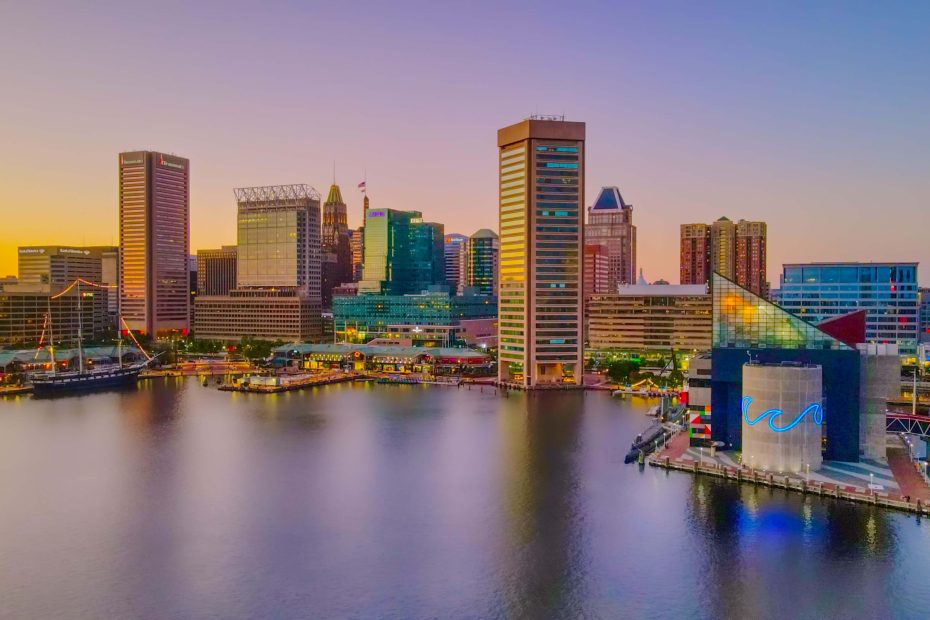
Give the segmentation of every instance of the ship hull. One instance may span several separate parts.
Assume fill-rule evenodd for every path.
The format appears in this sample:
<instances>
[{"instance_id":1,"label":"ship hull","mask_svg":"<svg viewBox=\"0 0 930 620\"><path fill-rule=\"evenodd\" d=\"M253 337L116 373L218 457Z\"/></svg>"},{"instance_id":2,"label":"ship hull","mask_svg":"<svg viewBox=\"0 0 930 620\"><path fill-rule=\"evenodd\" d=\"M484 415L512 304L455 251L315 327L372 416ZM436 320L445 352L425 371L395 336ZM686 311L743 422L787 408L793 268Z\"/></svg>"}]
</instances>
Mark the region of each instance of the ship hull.
<instances>
[{"instance_id":1,"label":"ship hull","mask_svg":"<svg viewBox=\"0 0 930 620\"><path fill-rule=\"evenodd\" d=\"M116 369L111 372L80 373L44 377L40 378L36 377L32 380L34 396L59 395L122 387L135 385L142 368L123 368Z\"/></svg>"}]
</instances>

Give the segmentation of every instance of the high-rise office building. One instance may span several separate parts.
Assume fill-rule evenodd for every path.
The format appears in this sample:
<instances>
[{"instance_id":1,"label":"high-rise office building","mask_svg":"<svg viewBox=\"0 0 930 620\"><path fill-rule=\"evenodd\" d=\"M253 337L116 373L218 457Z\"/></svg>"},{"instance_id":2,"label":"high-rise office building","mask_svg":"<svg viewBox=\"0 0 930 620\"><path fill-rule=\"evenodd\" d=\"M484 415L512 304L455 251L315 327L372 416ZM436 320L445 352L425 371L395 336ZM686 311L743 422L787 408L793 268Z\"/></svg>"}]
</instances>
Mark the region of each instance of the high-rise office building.
<instances>
[{"instance_id":1,"label":"high-rise office building","mask_svg":"<svg viewBox=\"0 0 930 620\"><path fill-rule=\"evenodd\" d=\"M320 196L312 187L305 185L286 185L234 189L238 205L237 286L226 295L199 295L196 302L195 329L199 337L228 340L233 340L248 336L267 339L318 340L322 337L321 300L321 227Z\"/></svg>"},{"instance_id":2,"label":"high-rise office building","mask_svg":"<svg viewBox=\"0 0 930 620\"><path fill-rule=\"evenodd\" d=\"M106 312L113 327L117 326L119 302L118 288L119 248L114 246L87 246L83 247L63 246L30 246L18 248L18 256L19 284L48 284L48 290L65 288L79 278L102 286L93 288L94 297L105 298Z\"/></svg>"},{"instance_id":3,"label":"high-rise office building","mask_svg":"<svg viewBox=\"0 0 930 620\"><path fill-rule=\"evenodd\" d=\"M711 271L710 255L711 249L711 227L706 224L685 224L681 226L680 259L680 283L684 285L705 284L710 281Z\"/></svg>"},{"instance_id":4,"label":"high-rise office building","mask_svg":"<svg viewBox=\"0 0 930 620\"><path fill-rule=\"evenodd\" d=\"M421 213L414 211L399 211L391 209L368 209L365 214L363 279L359 283L359 293L396 294L419 293L434 285L445 283L443 228L441 224L423 222Z\"/></svg>"},{"instance_id":5,"label":"high-rise office building","mask_svg":"<svg viewBox=\"0 0 930 620\"><path fill-rule=\"evenodd\" d=\"M919 317L917 275L917 263L810 263L808 264L784 264L781 279L781 306L811 323L817 323L859 310L866 310L866 338L869 343L884 344L896 344L901 355L913 355L916 351Z\"/></svg>"},{"instance_id":6,"label":"high-rise office building","mask_svg":"<svg viewBox=\"0 0 930 620\"><path fill-rule=\"evenodd\" d=\"M609 292L616 292L617 286L611 289L609 285L609 251L607 247L599 243L586 243L584 247L584 254L583 273L584 281L583 290L585 297L595 294L605 294Z\"/></svg>"},{"instance_id":7,"label":"high-rise office building","mask_svg":"<svg viewBox=\"0 0 930 620\"><path fill-rule=\"evenodd\" d=\"M197 271L198 283L198 295L226 295L236 287L237 246L223 246L218 249L203 249L197 251L197 259L198 267Z\"/></svg>"},{"instance_id":8,"label":"high-rise office building","mask_svg":"<svg viewBox=\"0 0 930 620\"><path fill-rule=\"evenodd\" d=\"M0 300L0 344L37 344L40 340L47 344L53 335L56 343L75 346L79 330L84 339L104 336L106 331L115 329L117 293L116 262L117 248L110 246L77 247L52 245L18 247L18 265L19 277L5 284L3 288L4 295Z\"/></svg>"},{"instance_id":9,"label":"high-rise office building","mask_svg":"<svg viewBox=\"0 0 930 620\"><path fill-rule=\"evenodd\" d=\"M923 288L919 289L919 306L919 342L924 343L930 343L930 288Z\"/></svg>"},{"instance_id":10,"label":"high-rise office building","mask_svg":"<svg viewBox=\"0 0 930 620\"><path fill-rule=\"evenodd\" d=\"M332 303L332 293L334 288L342 284L353 281L352 274L352 250L347 221L347 207L343 200L339 186L334 183L330 188L327 198L323 205L322 244L322 274L321 295L323 307L330 308Z\"/></svg>"},{"instance_id":11,"label":"high-rise office building","mask_svg":"<svg viewBox=\"0 0 930 620\"><path fill-rule=\"evenodd\" d=\"M444 242L445 279L452 295L459 295L463 293L464 288L467 284L467 250L468 236L456 233L445 234Z\"/></svg>"},{"instance_id":12,"label":"high-rise office building","mask_svg":"<svg viewBox=\"0 0 930 620\"><path fill-rule=\"evenodd\" d=\"M499 381L530 388L556 384L581 384L583 369L583 309L582 286L585 124L580 122L567 122L561 117L533 117L498 131L500 218Z\"/></svg>"},{"instance_id":13,"label":"high-rise office building","mask_svg":"<svg viewBox=\"0 0 930 620\"><path fill-rule=\"evenodd\" d=\"M364 243L364 226L357 229L349 230L351 254L351 264L352 282L357 282L362 279L363 275Z\"/></svg>"},{"instance_id":14,"label":"high-rise office building","mask_svg":"<svg viewBox=\"0 0 930 620\"><path fill-rule=\"evenodd\" d=\"M156 336L174 332L186 333L189 329L190 305L189 271L190 187L190 167L187 159L153 151L122 152L119 156L119 216L120 252L119 287L120 313L128 329Z\"/></svg>"},{"instance_id":15,"label":"high-rise office building","mask_svg":"<svg viewBox=\"0 0 930 620\"><path fill-rule=\"evenodd\" d=\"M322 235L321 243L324 251L333 252L337 251L348 231L347 216L347 207L342 197L340 187L334 183L330 188L327 198L323 205L323 212Z\"/></svg>"},{"instance_id":16,"label":"high-rise office building","mask_svg":"<svg viewBox=\"0 0 930 620\"><path fill-rule=\"evenodd\" d=\"M614 292L620 284L634 284L636 274L636 228L632 223L633 206L625 202L616 186L602 188L593 205L588 208L588 220L585 227L585 240L589 243L602 245L606 249L608 261L607 289Z\"/></svg>"},{"instance_id":17,"label":"high-rise office building","mask_svg":"<svg viewBox=\"0 0 930 620\"><path fill-rule=\"evenodd\" d=\"M467 268L467 286L474 288L477 295L498 296L498 279L500 248L499 236L494 231L487 229L480 229L470 237L468 243Z\"/></svg>"},{"instance_id":18,"label":"high-rise office building","mask_svg":"<svg viewBox=\"0 0 930 620\"><path fill-rule=\"evenodd\" d=\"M766 223L742 220L735 223L726 217L721 217L712 224L686 224L681 226L680 253L680 284L707 284L712 273L716 272L758 295L768 296L768 283L766 277L767 231Z\"/></svg>"}]
</instances>

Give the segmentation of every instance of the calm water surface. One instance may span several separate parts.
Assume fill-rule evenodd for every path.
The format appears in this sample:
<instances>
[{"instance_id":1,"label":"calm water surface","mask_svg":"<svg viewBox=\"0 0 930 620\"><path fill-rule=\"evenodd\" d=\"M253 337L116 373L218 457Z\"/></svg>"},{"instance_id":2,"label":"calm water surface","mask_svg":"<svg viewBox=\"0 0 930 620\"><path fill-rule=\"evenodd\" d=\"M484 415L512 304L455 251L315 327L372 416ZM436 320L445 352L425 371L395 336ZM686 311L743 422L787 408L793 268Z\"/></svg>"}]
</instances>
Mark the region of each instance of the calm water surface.
<instances>
[{"instance_id":1,"label":"calm water surface","mask_svg":"<svg viewBox=\"0 0 930 620\"><path fill-rule=\"evenodd\" d=\"M496 618L927 617L930 606L930 524L911 516L622 464L631 437L646 425L645 404L616 401L602 393L495 396L487 390L402 386L337 386L276 396L234 395L202 387L192 379L147 383L135 391L50 400L0 400L0 618Z\"/></svg>"}]
</instances>

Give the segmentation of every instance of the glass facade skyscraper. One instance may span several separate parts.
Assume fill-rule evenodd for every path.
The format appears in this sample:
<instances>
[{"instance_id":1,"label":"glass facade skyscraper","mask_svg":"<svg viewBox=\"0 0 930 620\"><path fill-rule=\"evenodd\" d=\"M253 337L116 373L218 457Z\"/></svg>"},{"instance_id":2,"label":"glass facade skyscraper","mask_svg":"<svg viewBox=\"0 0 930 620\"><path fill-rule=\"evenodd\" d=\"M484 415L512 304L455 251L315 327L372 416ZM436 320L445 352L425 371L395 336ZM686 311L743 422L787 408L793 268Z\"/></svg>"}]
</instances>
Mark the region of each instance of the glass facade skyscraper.
<instances>
[{"instance_id":1,"label":"glass facade skyscraper","mask_svg":"<svg viewBox=\"0 0 930 620\"><path fill-rule=\"evenodd\" d=\"M475 294L497 296L498 292L498 277L500 246L499 236L494 232L488 229L481 229L472 235L468 241L467 270L467 285L476 289Z\"/></svg>"},{"instance_id":2,"label":"glass facade skyscraper","mask_svg":"<svg viewBox=\"0 0 930 620\"><path fill-rule=\"evenodd\" d=\"M784 308L815 323L859 310L866 310L866 338L868 342L897 344L901 355L913 355L916 351L919 315L918 308L917 263L809 263L809 264L784 264L781 279L781 303Z\"/></svg>"},{"instance_id":3,"label":"glass facade skyscraper","mask_svg":"<svg viewBox=\"0 0 930 620\"><path fill-rule=\"evenodd\" d=\"M316 190L307 185L292 185L239 188L234 191L238 205L237 286L226 295L199 295L196 300L195 329L199 337L232 340L247 336L269 339L316 340L322 336L321 302L321 220L320 197Z\"/></svg>"},{"instance_id":4,"label":"glass facade skyscraper","mask_svg":"<svg viewBox=\"0 0 930 620\"><path fill-rule=\"evenodd\" d=\"M235 189L238 206L237 287L244 288L294 287L310 297L318 299L320 294L321 247L320 234L320 201L317 192L305 184Z\"/></svg>"},{"instance_id":5,"label":"glass facade skyscraper","mask_svg":"<svg viewBox=\"0 0 930 620\"><path fill-rule=\"evenodd\" d=\"M374 295L334 296L334 330L339 341L367 342L374 338L398 337L399 333L392 332L391 327L410 326L421 332L428 332L427 326L454 326L465 320L492 318L496 316L497 306L495 297L472 295L451 295L445 292L429 292L409 295Z\"/></svg>"},{"instance_id":6,"label":"glass facade skyscraper","mask_svg":"<svg viewBox=\"0 0 930 620\"><path fill-rule=\"evenodd\" d=\"M414 211L399 211L391 209L368 209L365 214L363 279L359 283L359 292L398 295L422 292L431 286L445 283L443 228L441 224L423 222L421 213Z\"/></svg>"},{"instance_id":7,"label":"glass facade skyscraper","mask_svg":"<svg viewBox=\"0 0 930 620\"><path fill-rule=\"evenodd\" d=\"M500 265L499 380L528 388L556 384L581 384L583 364L582 269L585 123L534 117L498 131L500 195Z\"/></svg>"}]
</instances>

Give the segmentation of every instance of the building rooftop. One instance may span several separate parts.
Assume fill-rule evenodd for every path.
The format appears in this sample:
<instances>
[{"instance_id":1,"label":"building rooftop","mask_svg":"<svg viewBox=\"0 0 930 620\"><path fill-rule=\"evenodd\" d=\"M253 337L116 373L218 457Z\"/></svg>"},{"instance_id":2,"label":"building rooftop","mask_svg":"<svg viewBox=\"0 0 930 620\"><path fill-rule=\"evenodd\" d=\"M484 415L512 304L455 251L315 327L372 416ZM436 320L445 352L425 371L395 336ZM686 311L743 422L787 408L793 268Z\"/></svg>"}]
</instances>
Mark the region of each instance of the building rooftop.
<instances>
[{"instance_id":1,"label":"building rooftop","mask_svg":"<svg viewBox=\"0 0 930 620\"><path fill-rule=\"evenodd\" d=\"M367 356L385 356L412 357L425 354L435 357L452 357L472 359L488 358L488 355L465 348L374 345L331 343L316 344L312 343L290 343L273 349L273 353L297 353L303 355L314 353L324 353L344 355L349 355L357 351Z\"/></svg>"},{"instance_id":2,"label":"building rooftop","mask_svg":"<svg viewBox=\"0 0 930 620\"><path fill-rule=\"evenodd\" d=\"M619 296L702 296L709 295L706 285L681 285L659 284L637 284L633 285L621 285L618 289Z\"/></svg>"},{"instance_id":3,"label":"building rooftop","mask_svg":"<svg viewBox=\"0 0 930 620\"><path fill-rule=\"evenodd\" d=\"M491 230L486 228L484 228L475 232L472 236L472 238L498 238L498 234Z\"/></svg>"},{"instance_id":4,"label":"building rooftop","mask_svg":"<svg viewBox=\"0 0 930 620\"><path fill-rule=\"evenodd\" d=\"M333 183L330 188L326 201L326 204L342 204L344 203L339 186L337 184Z\"/></svg>"},{"instance_id":5,"label":"building rooftop","mask_svg":"<svg viewBox=\"0 0 930 620\"><path fill-rule=\"evenodd\" d=\"M912 261L877 261L873 262L851 261L839 261L835 262L818 262L796 263L784 263L782 268L791 267L833 266L886 266L893 265L898 266L902 265L907 266L918 266L920 262Z\"/></svg>"},{"instance_id":6,"label":"building rooftop","mask_svg":"<svg viewBox=\"0 0 930 620\"><path fill-rule=\"evenodd\" d=\"M591 210L605 211L610 210L632 209L632 205L625 203L617 186L607 186L602 188Z\"/></svg>"}]
</instances>

